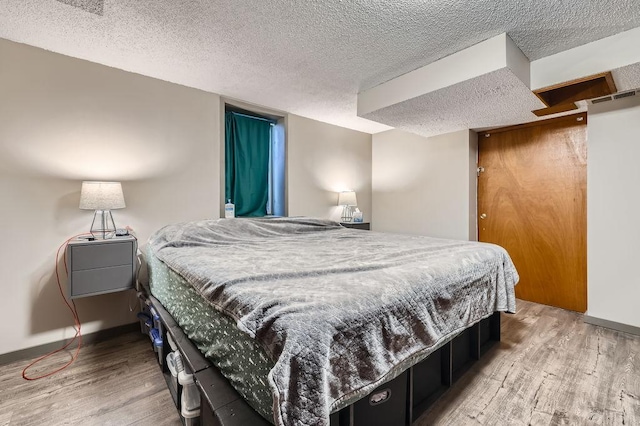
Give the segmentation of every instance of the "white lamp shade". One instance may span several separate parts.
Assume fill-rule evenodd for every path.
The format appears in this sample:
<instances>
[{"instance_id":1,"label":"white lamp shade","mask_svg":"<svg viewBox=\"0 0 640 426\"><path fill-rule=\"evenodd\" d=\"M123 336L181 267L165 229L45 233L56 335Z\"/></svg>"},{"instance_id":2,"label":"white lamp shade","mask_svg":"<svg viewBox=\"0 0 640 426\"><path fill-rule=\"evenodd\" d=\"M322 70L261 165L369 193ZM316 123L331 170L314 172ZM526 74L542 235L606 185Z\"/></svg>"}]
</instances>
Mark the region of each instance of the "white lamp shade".
<instances>
[{"instance_id":1,"label":"white lamp shade","mask_svg":"<svg viewBox=\"0 0 640 426\"><path fill-rule=\"evenodd\" d=\"M121 184L120 182L104 182L84 181L82 185L79 208L87 210L108 210L125 208L126 207Z\"/></svg>"},{"instance_id":2,"label":"white lamp shade","mask_svg":"<svg viewBox=\"0 0 640 426\"><path fill-rule=\"evenodd\" d=\"M339 193L338 201L338 205L345 206L357 206L357 202L356 195L355 191L344 191Z\"/></svg>"}]
</instances>

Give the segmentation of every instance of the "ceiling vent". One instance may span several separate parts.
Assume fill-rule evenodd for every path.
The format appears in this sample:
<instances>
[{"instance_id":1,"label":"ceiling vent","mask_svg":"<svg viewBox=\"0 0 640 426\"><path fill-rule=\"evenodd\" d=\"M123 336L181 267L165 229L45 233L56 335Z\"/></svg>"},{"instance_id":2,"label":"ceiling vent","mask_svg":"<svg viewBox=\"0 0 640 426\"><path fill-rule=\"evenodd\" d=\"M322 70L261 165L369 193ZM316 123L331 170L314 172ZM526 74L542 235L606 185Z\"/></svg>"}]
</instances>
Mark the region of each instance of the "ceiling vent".
<instances>
[{"instance_id":1,"label":"ceiling vent","mask_svg":"<svg viewBox=\"0 0 640 426\"><path fill-rule=\"evenodd\" d=\"M593 99L590 101L592 104L596 104L606 102L613 100L612 96L604 96L606 97L602 97L594 99Z\"/></svg>"},{"instance_id":2,"label":"ceiling vent","mask_svg":"<svg viewBox=\"0 0 640 426\"><path fill-rule=\"evenodd\" d=\"M640 91L640 89L632 90L615 94L613 95L597 98L587 101L591 104L597 104L610 101L615 100L621 99L637 95Z\"/></svg>"},{"instance_id":3,"label":"ceiling vent","mask_svg":"<svg viewBox=\"0 0 640 426\"><path fill-rule=\"evenodd\" d=\"M612 97L617 100L618 99L620 99L636 95L636 91L634 90L617 94L616 94Z\"/></svg>"}]
</instances>

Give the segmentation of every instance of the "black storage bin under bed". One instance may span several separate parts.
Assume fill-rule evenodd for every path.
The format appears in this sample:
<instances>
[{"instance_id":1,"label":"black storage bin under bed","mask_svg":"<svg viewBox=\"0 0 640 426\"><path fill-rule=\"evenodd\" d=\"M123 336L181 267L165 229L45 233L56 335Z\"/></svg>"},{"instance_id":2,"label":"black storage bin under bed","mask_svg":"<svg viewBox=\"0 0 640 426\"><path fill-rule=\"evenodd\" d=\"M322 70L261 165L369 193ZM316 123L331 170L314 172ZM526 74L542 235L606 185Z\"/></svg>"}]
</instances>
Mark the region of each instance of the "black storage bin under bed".
<instances>
[{"instance_id":1,"label":"black storage bin under bed","mask_svg":"<svg viewBox=\"0 0 640 426\"><path fill-rule=\"evenodd\" d=\"M410 368L394 379L378 387L366 397L331 415L330 426L409 426L423 413L477 360L500 338L500 313L496 312L491 316L468 328L419 363ZM181 353L186 364L193 373L201 398L200 416L196 419L190 419L189 425L218 426L266 426L270 424L248 405L216 368L198 350L182 331L171 316L155 298L148 296L145 303L154 308L161 324L159 328L165 343L168 332ZM165 358L157 357L176 405L180 411L180 389L176 389L167 368ZM164 345L162 353L169 351L168 345Z\"/></svg>"}]
</instances>

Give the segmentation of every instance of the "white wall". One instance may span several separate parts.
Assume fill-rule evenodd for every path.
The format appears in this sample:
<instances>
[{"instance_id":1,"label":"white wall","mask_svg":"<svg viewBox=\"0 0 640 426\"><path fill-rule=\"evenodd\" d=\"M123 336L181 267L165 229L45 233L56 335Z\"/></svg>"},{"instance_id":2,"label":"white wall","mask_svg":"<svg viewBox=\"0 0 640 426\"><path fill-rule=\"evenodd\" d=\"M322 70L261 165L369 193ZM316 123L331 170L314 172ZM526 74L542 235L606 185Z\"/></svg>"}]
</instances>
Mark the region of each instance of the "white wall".
<instances>
[{"instance_id":1,"label":"white wall","mask_svg":"<svg viewBox=\"0 0 640 426\"><path fill-rule=\"evenodd\" d=\"M69 237L88 230L94 213L78 209L81 180L122 180L127 208L113 212L117 226L130 225L136 230L141 241L145 241L152 231L167 223L218 216L219 97L214 95L0 39L0 210L0 221L4 226L3 243L0 247L0 354L73 336L72 319L58 293L54 273L55 250ZM76 303L85 333L133 322L136 318L129 310L128 303L136 304L133 291L79 299Z\"/></svg>"},{"instance_id":2,"label":"white wall","mask_svg":"<svg viewBox=\"0 0 640 426\"><path fill-rule=\"evenodd\" d=\"M370 220L372 211L371 186L371 174L372 136L368 134L289 114L288 121L287 150L287 168L288 212L289 216L309 216L324 217L339 220L342 210L337 205L338 192L349 189L356 191L358 207L363 213L365 222Z\"/></svg>"},{"instance_id":3,"label":"white wall","mask_svg":"<svg viewBox=\"0 0 640 426\"><path fill-rule=\"evenodd\" d=\"M439 136L427 138L398 130L392 130L373 135L373 148L372 163L373 213L372 228L377 231L417 234L464 240L476 240L476 179L477 137L475 133L465 130Z\"/></svg>"},{"instance_id":4,"label":"white wall","mask_svg":"<svg viewBox=\"0 0 640 426\"><path fill-rule=\"evenodd\" d=\"M587 187L588 239L588 316L640 328L640 275L637 268L640 254L640 223L638 219L640 210L640 198L638 186L640 182L640 168L637 163L640 158L640 96L589 106L588 127L588 183Z\"/></svg>"},{"instance_id":5,"label":"white wall","mask_svg":"<svg viewBox=\"0 0 640 426\"><path fill-rule=\"evenodd\" d=\"M222 102L219 96L0 39L0 220L6 227L0 249L0 355L73 336L72 320L58 293L54 272L55 251L69 236L88 231L93 212L78 210L81 180L122 180L127 209L113 211L117 227L132 225L143 245L151 233L167 223L220 217L221 179ZM336 205L338 191L349 188L356 190L360 207L368 220L371 213L371 135L295 116L289 116L287 143L289 214L339 218L340 210ZM76 299L84 334L133 322L135 318L128 305L135 304L133 291Z\"/></svg>"}]
</instances>

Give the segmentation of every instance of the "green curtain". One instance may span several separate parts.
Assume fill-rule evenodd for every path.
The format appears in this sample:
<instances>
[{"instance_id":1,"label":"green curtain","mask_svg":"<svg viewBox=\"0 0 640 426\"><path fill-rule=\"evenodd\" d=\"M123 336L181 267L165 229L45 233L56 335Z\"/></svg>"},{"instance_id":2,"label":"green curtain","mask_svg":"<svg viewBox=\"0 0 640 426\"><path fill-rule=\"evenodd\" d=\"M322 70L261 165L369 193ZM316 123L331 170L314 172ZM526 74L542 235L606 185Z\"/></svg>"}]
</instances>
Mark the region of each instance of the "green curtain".
<instances>
[{"instance_id":1,"label":"green curtain","mask_svg":"<svg viewBox=\"0 0 640 426\"><path fill-rule=\"evenodd\" d=\"M225 112L225 202L230 199L235 205L235 216L256 217L265 216L268 194L269 153L270 145L271 125L269 121L250 117L232 112Z\"/></svg>"}]
</instances>

